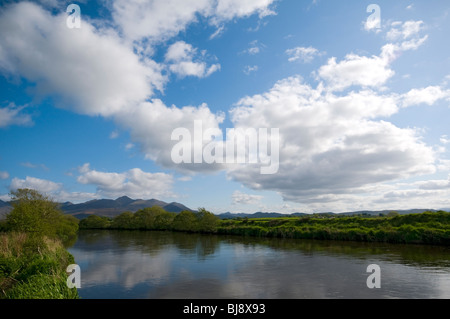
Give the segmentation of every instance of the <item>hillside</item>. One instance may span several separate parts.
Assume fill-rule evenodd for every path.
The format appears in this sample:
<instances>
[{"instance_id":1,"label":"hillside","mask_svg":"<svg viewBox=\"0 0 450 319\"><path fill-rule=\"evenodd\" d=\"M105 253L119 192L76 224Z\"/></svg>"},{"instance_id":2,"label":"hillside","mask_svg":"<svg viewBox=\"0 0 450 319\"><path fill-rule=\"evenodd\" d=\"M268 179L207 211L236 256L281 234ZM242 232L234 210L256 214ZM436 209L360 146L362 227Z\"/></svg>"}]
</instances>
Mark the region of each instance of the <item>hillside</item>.
<instances>
[{"instance_id":1,"label":"hillside","mask_svg":"<svg viewBox=\"0 0 450 319\"><path fill-rule=\"evenodd\" d=\"M68 202L60 204L64 213L69 214L81 219L93 214L101 216L114 217L126 211L135 212L141 209L148 207L158 206L169 212L173 212L178 213L184 210L188 210L192 211L191 209L180 203L173 202L169 203L155 199L146 200L138 199L134 200L126 196L122 196L114 200L110 199L105 199L93 200L83 203L75 204Z\"/></svg>"},{"instance_id":2,"label":"hillside","mask_svg":"<svg viewBox=\"0 0 450 319\"><path fill-rule=\"evenodd\" d=\"M158 206L169 212L179 213L184 210L194 211L181 203L173 202L169 203L156 199L142 200L144 199L132 199L127 196L123 196L116 199L98 199L76 204L69 202L60 203L60 207L65 214L69 214L81 219L93 214L101 216L114 217L126 211L135 212L141 209L148 207ZM290 216L296 216L301 217L309 214L298 212L291 214L285 214L273 212L237 213L232 213L229 212L216 215L221 219L231 219L239 217L242 218L272 218ZM369 215L373 216L383 214L385 215L393 210L371 211L356 211L339 213L327 212L315 214L318 215ZM11 210L11 203L0 200L0 219L4 219ZM432 209L411 209L409 210L395 210L400 214L421 213L427 211L437 211ZM441 209L445 211L450 211L450 209Z\"/></svg>"}]
</instances>

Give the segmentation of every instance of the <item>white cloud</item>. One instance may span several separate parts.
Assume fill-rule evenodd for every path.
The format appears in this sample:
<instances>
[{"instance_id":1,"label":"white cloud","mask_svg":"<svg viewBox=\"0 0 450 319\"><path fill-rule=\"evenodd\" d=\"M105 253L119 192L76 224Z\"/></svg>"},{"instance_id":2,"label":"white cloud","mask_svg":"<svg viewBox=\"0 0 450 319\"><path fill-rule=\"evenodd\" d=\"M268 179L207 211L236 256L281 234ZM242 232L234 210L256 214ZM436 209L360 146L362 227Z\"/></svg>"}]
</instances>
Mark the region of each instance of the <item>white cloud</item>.
<instances>
[{"instance_id":1,"label":"white cloud","mask_svg":"<svg viewBox=\"0 0 450 319\"><path fill-rule=\"evenodd\" d=\"M138 41L144 38L148 39L153 43L164 41L174 36L185 29L190 24L197 21L199 16L208 19L210 23L219 28L211 37L212 39L224 31L223 23L236 18L242 18L257 14L262 18L276 13L270 7L276 0L177 0L155 1L123 0L116 0L113 4L113 10L112 15L115 22L122 30L125 37L133 41Z\"/></svg>"},{"instance_id":2,"label":"white cloud","mask_svg":"<svg viewBox=\"0 0 450 319\"><path fill-rule=\"evenodd\" d=\"M233 205L240 204L245 204L243 205L252 204L256 204L260 202L262 200L263 196L258 195L254 195L243 193L239 191L235 191L232 195L232 201Z\"/></svg>"},{"instance_id":3,"label":"white cloud","mask_svg":"<svg viewBox=\"0 0 450 319\"><path fill-rule=\"evenodd\" d=\"M33 92L38 95L55 97L61 107L69 108L83 114L108 116L139 101L144 100L152 95L154 89L162 89L165 80L161 73L161 66L150 60L141 61L114 31L106 29L100 30L93 27L86 18L81 29L70 29L66 27L66 12L55 16L33 3L23 2L12 5L2 12L0 18L0 69L7 73L21 76L36 84Z\"/></svg>"},{"instance_id":4,"label":"white cloud","mask_svg":"<svg viewBox=\"0 0 450 319\"><path fill-rule=\"evenodd\" d=\"M134 109L125 111L121 114L117 116L116 121L118 125L122 126L130 131L131 138L134 142L139 143L141 149L147 158L155 161L163 166L177 169L181 171L215 171L218 167L213 165L201 164L175 164L172 160L171 153L172 147L179 142L171 140L172 132L177 128L185 128L194 135L194 121L201 121L203 125L203 130L210 129L219 129L219 125L223 122L224 118L223 114L213 114L205 103L197 107L193 106L186 106L181 108L173 107L169 108L160 100L155 99L150 102L143 102Z\"/></svg>"},{"instance_id":5,"label":"white cloud","mask_svg":"<svg viewBox=\"0 0 450 319\"><path fill-rule=\"evenodd\" d=\"M429 87L418 89L413 89L403 95L403 106L405 107L413 105L425 104L429 105L433 105L437 101L446 98L450 97L450 90L444 90L438 86L427 86Z\"/></svg>"},{"instance_id":6,"label":"white cloud","mask_svg":"<svg viewBox=\"0 0 450 319\"><path fill-rule=\"evenodd\" d=\"M220 70L220 64L214 64L208 67L206 63L202 61L199 61L199 56L204 57L205 53L201 54L198 53L196 48L194 48L189 44L183 41L178 41L173 44L169 47L165 56L166 63L169 63L169 69L180 77L182 78L188 76L194 76L202 78L207 77L216 71Z\"/></svg>"},{"instance_id":7,"label":"white cloud","mask_svg":"<svg viewBox=\"0 0 450 319\"><path fill-rule=\"evenodd\" d=\"M43 193L50 193L61 190L63 185L61 183L57 183L47 180L31 177L27 176L25 179L13 178L11 182L10 189L12 190L16 190L20 188L25 188L34 189Z\"/></svg>"},{"instance_id":8,"label":"white cloud","mask_svg":"<svg viewBox=\"0 0 450 319\"><path fill-rule=\"evenodd\" d=\"M286 50L286 53L289 57L288 61L293 62L299 60L304 63L308 63L310 62L317 56L323 55L324 53L310 46L311 47L298 47L291 49Z\"/></svg>"},{"instance_id":9,"label":"white cloud","mask_svg":"<svg viewBox=\"0 0 450 319\"><path fill-rule=\"evenodd\" d=\"M109 138L111 139L115 139L119 136L119 132L116 130L115 130L111 132Z\"/></svg>"},{"instance_id":10,"label":"white cloud","mask_svg":"<svg viewBox=\"0 0 450 319\"><path fill-rule=\"evenodd\" d=\"M99 194L82 192L69 192L65 190L62 183L56 183L52 181L28 176L25 179L13 178L9 187L11 191L21 188L27 188L36 190L43 194L50 196L51 199L58 202L64 202L68 201L73 202L82 202L100 197ZM5 200L10 200L9 196L5 194Z\"/></svg>"},{"instance_id":11,"label":"white cloud","mask_svg":"<svg viewBox=\"0 0 450 319\"><path fill-rule=\"evenodd\" d=\"M381 11L380 7L376 4L372 4L367 7L367 13L371 13L364 22L364 29L367 31L374 31L377 33L381 32Z\"/></svg>"},{"instance_id":12,"label":"white cloud","mask_svg":"<svg viewBox=\"0 0 450 319\"><path fill-rule=\"evenodd\" d=\"M403 23L397 21L391 24L391 29L387 32L386 37L389 41L405 40L412 37L417 35L423 29L424 21L414 21L410 20Z\"/></svg>"},{"instance_id":13,"label":"white cloud","mask_svg":"<svg viewBox=\"0 0 450 319\"><path fill-rule=\"evenodd\" d=\"M250 16L254 14L258 14L260 18L276 14L270 7L275 1L273 0L217 0L217 6L215 9L214 16L211 20L215 23L222 21L230 20L236 18L241 18Z\"/></svg>"},{"instance_id":14,"label":"white cloud","mask_svg":"<svg viewBox=\"0 0 450 319\"><path fill-rule=\"evenodd\" d=\"M450 175L448 180L434 180L422 181L414 183L413 185L418 186L419 189L424 190L435 190L446 189L450 189Z\"/></svg>"},{"instance_id":15,"label":"white cloud","mask_svg":"<svg viewBox=\"0 0 450 319\"><path fill-rule=\"evenodd\" d=\"M256 65L252 66L248 65L244 68L243 72L248 75L253 72L255 72L260 68Z\"/></svg>"},{"instance_id":16,"label":"white cloud","mask_svg":"<svg viewBox=\"0 0 450 319\"><path fill-rule=\"evenodd\" d=\"M257 40L253 40L255 41L250 42L250 47L242 52L249 54L250 55L255 55L259 53L260 53L262 47L266 47L262 44L258 42L260 41Z\"/></svg>"},{"instance_id":17,"label":"white cloud","mask_svg":"<svg viewBox=\"0 0 450 319\"><path fill-rule=\"evenodd\" d=\"M212 1L208 0L185 0L181 1L177 0L155 1L123 0L115 0L113 4L112 16L116 24L118 24L123 31L125 37L134 41L140 40L143 38L148 38L153 42L158 42L166 40L174 36L185 29L187 25L195 21L197 14L207 16L212 13Z\"/></svg>"},{"instance_id":18,"label":"white cloud","mask_svg":"<svg viewBox=\"0 0 450 319\"><path fill-rule=\"evenodd\" d=\"M4 179L8 179L10 175L9 174L8 172L4 171L0 171L0 180Z\"/></svg>"},{"instance_id":19,"label":"white cloud","mask_svg":"<svg viewBox=\"0 0 450 319\"><path fill-rule=\"evenodd\" d=\"M450 143L450 139L447 135L443 135L442 137L441 135L440 142L443 144L448 144Z\"/></svg>"},{"instance_id":20,"label":"white cloud","mask_svg":"<svg viewBox=\"0 0 450 319\"><path fill-rule=\"evenodd\" d=\"M13 125L32 125L32 120L30 114L25 114L21 112L21 111L28 106L17 106L13 103L9 103L9 105L0 109L0 128L7 127Z\"/></svg>"},{"instance_id":21,"label":"white cloud","mask_svg":"<svg viewBox=\"0 0 450 319\"><path fill-rule=\"evenodd\" d=\"M412 129L404 129L379 119L399 112L398 95L393 94L384 95L365 89L342 96L336 96L320 86L313 88L297 77L279 81L272 89L267 92L242 99L231 112L232 120L236 127L280 127L280 164L278 173L270 176L261 175L258 170L248 167L229 170L229 175L249 188L271 190L279 192L285 200L302 203L319 203L337 201L350 202L349 194L354 194L351 199L356 200L356 194L365 194L367 186L423 174L435 173L435 155L432 148L425 145L420 139L418 132Z\"/></svg>"},{"instance_id":22,"label":"white cloud","mask_svg":"<svg viewBox=\"0 0 450 319\"><path fill-rule=\"evenodd\" d=\"M329 59L326 65L321 66L317 73L319 79L324 79L327 83L327 87L338 91L354 85L366 87L379 87L386 83L387 80L393 76L395 72L389 68L388 60L378 56L367 57L354 54L348 54L343 61L337 62L335 56Z\"/></svg>"},{"instance_id":23,"label":"white cloud","mask_svg":"<svg viewBox=\"0 0 450 319\"><path fill-rule=\"evenodd\" d=\"M326 81L327 88L336 91L340 91L352 86L358 86L374 88L382 88L387 81L395 75L395 71L391 69L390 65L402 52L410 50L415 50L422 46L428 38L428 34L420 38L419 34L423 29L423 21L408 21L404 23L398 22L391 23L391 28L387 33L387 39L393 42L385 44L382 48L379 56L374 55L370 57L362 56L353 53L346 55L342 61L338 62L335 57L330 58L326 64L319 68L316 74L317 79Z\"/></svg>"},{"instance_id":24,"label":"white cloud","mask_svg":"<svg viewBox=\"0 0 450 319\"><path fill-rule=\"evenodd\" d=\"M93 185L97 188L97 194L101 196L112 197L114 198L126 195L133 198L140 198L144 199L153 198L162 198L175 196L172 192L173 180L173 176L165 173L151 173L145 172L138 168L131 169L125 172L120 173L112 172L102 172L90 169L89 164L85 164L80 170L81 175L77 179L78 183Z\"/></svg>"}]
</instances>

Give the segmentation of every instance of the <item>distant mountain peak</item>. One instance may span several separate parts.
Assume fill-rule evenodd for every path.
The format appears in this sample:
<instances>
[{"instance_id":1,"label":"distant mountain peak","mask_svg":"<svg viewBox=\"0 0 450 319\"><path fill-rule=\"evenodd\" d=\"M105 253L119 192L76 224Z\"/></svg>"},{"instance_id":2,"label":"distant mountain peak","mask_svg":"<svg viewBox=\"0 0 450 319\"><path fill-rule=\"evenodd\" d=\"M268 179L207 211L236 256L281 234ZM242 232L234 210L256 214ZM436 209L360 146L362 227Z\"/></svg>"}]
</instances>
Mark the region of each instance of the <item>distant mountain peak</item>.
<instances>
[{"instance_id":1,"label":"distant mountain peak","mask_svg":"<svg viewBox=\"0 0 450 319\"><path fill-rule=\"evenodd\" d=\"M123 199L128 200L133 200L131 198L125 195L120 197L119 197L115 200L125 200Z\"/></svg>"},{"instance_id":2,"label":"distant mountain peak","mask_svg":"<svg viewBox=\"0 0 450 319\"><path fill-rule=\"evenodd\" d=\"M128 203L134 201L134 200L127 196L122 196L118 198L114 201L118 202L123 203Z\"/></svg>"}]
</instances>

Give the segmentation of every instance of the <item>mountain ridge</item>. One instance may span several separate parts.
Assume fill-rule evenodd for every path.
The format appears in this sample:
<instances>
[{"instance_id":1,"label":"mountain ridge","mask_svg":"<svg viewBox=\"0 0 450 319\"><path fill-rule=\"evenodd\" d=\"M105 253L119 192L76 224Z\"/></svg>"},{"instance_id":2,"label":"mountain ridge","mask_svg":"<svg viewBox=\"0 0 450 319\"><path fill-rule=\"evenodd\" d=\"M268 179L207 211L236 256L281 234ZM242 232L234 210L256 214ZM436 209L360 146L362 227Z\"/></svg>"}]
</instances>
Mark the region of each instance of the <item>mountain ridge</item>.
<instances>
[{"instance_id":1,"label":"mountain ridge","mask_svg":"<svg viewBox=\"0 0 450 319\"><path fill-rule=\"evenodd\" d=\"M93 214L101 216L112 217L116 216L126 211L135 212L141 209L156 206L158 206L169 212L179 213L184 210L194 211L181 203L174 202L168 203L160 200L154 199L145 200L141 199L132 199L126 195L115 199L95 199L83 203L75 204L68 202L60 204L61 210L65 213L76 217L80 219Z\"/></svg>"},{"instance_id":2,"label":"mountain ridge","mask_svg":"<svg viewBox=\"0 0 450 319\"><path fill-rule=\"evenodd\" d=\"M75 204L69 201L58 204L65 214L71 215L79 219L82 219L90 215L96 215L110 217L114 217L126 211L135 212L141 209L149 207L158 206L169 212L179 213L184 210L195 211L181 203L175 202L168 203L154 198L146 200L142 199L133 199L127 196L122 196L115 199L95 199L80 203ZM232 213L228 212L216 214L220 219L245 218L270 218L294 216L301 217L311 215L307 213L298 212L286 214L274 212L259 212L250 213ZM396 211L400 214L420 213L426 211L439 211L435 209L408 209L410 210L383 210L371 211L367 210L343 212L342 213L326 212L318 213L315 215L333 215L340 216L363 215L373 216L383 214L387 214L392 211ZM0 200L0 219L4 219L8 213L12 210L11 202ZM444 211L450 211L450 208L443 208Z\"/></svg>"}]
</instances>

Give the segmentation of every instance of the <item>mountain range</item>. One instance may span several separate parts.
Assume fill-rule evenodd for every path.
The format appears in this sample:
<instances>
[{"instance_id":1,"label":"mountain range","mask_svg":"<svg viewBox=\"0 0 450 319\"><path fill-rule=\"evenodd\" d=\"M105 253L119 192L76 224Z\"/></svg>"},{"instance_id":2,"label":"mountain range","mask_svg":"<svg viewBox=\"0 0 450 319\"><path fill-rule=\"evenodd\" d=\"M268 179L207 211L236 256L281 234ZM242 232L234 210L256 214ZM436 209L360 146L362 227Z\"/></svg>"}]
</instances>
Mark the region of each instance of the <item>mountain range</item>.
<instances>
[{"instance_id":1,"label":"mountain range","mask_svg":"<svg viewBox=\"0 0 450 319\"><path fill-rule=\"evenodd\" d=\"M139 199L132 199L127 196L123 196L116 199L98 199L76 204L69 202L59 203L60 207L63 212L81 219L93 214L101 216L114 217L126 211L135 212L141 209L149 207L158 206L169 212L179 213L184 210L195 211L180 203L174 202L169 203L156 199L145 200ZM309 214L299 212L291 214L284 214L273 212L237 213L231 213L229 212L216 215L221 219L228 218L244 217L253 218L295 216L304 216ZM357 211L338 213L328 212L318 214L327 215L358 215L362 214L369 215L387 214L393 210L365 211ZM0 200L0 219L3 219L12 209L11 203ZM433 209L411 209L409 210L394 210L401 214L420 213L426 211L437 211ZM450 211L450 208L443 208L444 211Z\"/></svg>"},{"instance_id":2,"label":"mountain range","mask_svg":"<svg viewBox=\"0 0 450 319\"><path fill-rule=\"evenodd\" d=\"M66 214L72 215L80 219L81 219L93 214L101 216L114 217L126 211L135 212L141 209L149 207L158 206L169 212L179 213L184 210L188 210L193 211L193 210L180 203L174 202L169 203L155 199L146 200L138 199L134 200L126 196L122 196L114 200L112 199L98 199L76 204L69 202L60 203L59 205L62 211ZM12 209L11 203L0 200L0 219L4 218Z\"/></svg>"},{"instance_id":3,"label":"mountain range","mask_svg":"<svg viewBox=\"0 0 450 319\"><path fill-rule=\"evenodd\" d=\"M180 203L174 202L169 203L155 199L146 200L138 199L134 200L126 196L122 196L114 200L110 199L97 199L78 204L74 204L70 202L60 203L60 207L65 214L69 214L81 219L93 214L101 216L114 217L126 211L135 212L141 209L149 207L158 206L169 212L179 213L184 210L192 211L191 209Z\"/></svg>"}]
</instances>

